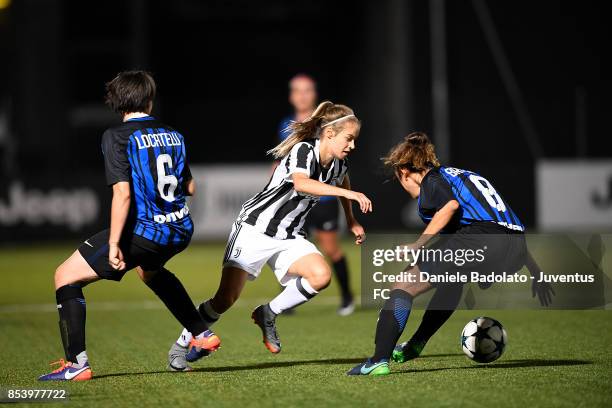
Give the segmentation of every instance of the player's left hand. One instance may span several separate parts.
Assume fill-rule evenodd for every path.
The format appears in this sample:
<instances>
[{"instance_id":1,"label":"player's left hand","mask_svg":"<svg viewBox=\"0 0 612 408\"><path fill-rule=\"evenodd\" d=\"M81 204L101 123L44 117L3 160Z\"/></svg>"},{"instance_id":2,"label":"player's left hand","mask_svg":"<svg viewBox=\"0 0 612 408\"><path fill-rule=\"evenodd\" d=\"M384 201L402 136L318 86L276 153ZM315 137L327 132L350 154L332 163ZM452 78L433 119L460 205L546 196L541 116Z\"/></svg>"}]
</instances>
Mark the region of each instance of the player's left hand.
<instances>
[{"instance_id":1,"label":"player's left hand","mask_svg":"<svg viewBox=\"0 0 612 408\"><path fill-rule=\"evenodd\" d=\"M123 255L121 250L117 244L109 244L109 254L108 258L109 260L109 264L116 270L125 270L126 266Z\"/></svg>"},{"instance_id":2,"label":"player's left hand","mask_svg":"<svg viewBox=\"0 0 612 408\"><path fill-rule=\"evenodd\" d=\"M364 228L356 221L350 225L349 229L356 239L355 242L357 245L361 245L366 239L366 234Z\"/></svg>"},{"instance_id":3,"label":"player's left hand","mask_svg":"<svg viewBox=\"0 0 612 408\"><path fill-rule=\"evenodd\" d=\"M532 297L535 297L537 295L541 305L544 306L549 306L552 302L552 297L556 294L550 283L546 282L538 282L535 280L533 280L532 287Z\"/></svg>"}]
</instances>

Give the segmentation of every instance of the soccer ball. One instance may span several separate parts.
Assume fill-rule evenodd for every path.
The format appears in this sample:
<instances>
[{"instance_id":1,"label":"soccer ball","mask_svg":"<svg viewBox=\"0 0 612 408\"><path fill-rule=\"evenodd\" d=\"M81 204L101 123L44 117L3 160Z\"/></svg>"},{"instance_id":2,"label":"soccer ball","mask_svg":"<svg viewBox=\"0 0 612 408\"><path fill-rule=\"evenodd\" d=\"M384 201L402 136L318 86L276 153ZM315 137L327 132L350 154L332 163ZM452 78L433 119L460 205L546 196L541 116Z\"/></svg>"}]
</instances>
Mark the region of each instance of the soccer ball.
<instances>
[{"instance_id":1,"label":"soccer ball","mask_svg":"<svg viewBox=\"0 0 612 408\"><path fill-rule=\"evenodd\" d=\"M488 363L496 360L503 354L507 341L507 333L501 324L497 320L487 317L479 317L470 321L464 328L461 335L461 346L464 353L471 359L479 363Z\"/></svg>"}]
</instances>

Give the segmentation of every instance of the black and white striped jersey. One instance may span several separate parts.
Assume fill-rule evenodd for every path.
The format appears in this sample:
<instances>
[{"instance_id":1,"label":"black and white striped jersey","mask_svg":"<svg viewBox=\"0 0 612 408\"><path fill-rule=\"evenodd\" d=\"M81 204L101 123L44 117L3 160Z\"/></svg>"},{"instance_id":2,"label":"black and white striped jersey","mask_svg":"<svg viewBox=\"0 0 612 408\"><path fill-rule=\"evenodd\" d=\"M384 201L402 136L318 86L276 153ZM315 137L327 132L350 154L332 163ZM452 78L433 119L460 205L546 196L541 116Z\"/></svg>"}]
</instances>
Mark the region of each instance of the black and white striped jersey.
<instances>
[{"instance_id":1,"label":"black and white striped jersey","mask_svg":"<svg viewBox=\"0 0 612 408\"><path fill-rule=\"evenodd\" d=\"M270 180L263 190L243 204L237 223L245 222L253 226L259 231L269 236L280 239L292 239L299 235L304 236L303 225L308 212L318 203L320 197L296 192L293 187L292 175L296 173L305 173L312 179L334 186L341 184L348 170L347 160L334 159L328 168L323 168L319 162L320 156L319 151L320 139L310 139L296 144L288 155L283 158L275 170Z\"/></svg>"}]
</instances>

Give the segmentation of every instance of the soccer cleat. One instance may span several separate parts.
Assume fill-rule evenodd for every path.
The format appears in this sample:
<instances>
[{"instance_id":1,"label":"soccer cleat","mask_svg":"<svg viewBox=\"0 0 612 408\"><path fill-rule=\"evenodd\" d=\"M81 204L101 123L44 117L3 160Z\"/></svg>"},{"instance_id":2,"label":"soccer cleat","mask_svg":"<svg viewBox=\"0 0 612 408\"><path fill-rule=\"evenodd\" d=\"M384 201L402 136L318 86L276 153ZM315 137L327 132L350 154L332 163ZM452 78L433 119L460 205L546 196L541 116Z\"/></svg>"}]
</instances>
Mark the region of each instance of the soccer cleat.
<instances>
[{"instance_id":1,"label":"soccer cleat","mask_svg":"<svg viewBox=\"0 0 612 408\"><path fill-rule=\"evenodd\" d=\"M340 316L346 316L350 315L354 312L355 308L354 301L351 299L347 301L343 301L341 305L337 310L337 314Z\"/></svg>"},{"instance_id":2,"label":"soccer cleat","mask_svg":"<svg viewBox=\"0 0 612 408\"><path fill-rule=\"evenodd\" d=\"M254 309L251 316L255 324L259 326L262 331L263 337L263 342L266 347L271 353L276 354L281 351L281 344L277 332L275 322L276 315L271 310L268 305L261 305Z\"/></svg>"},{"instance_id":3,"label":"soccer cleat","mask_svg":"<svg viewBox=\"0 0 612 408\"><path fill-rule=\"evenodd\" d=\"M195 352L202 354L200 358L204 357L202 350L212 351L216 351L221 345L221 339L216 334L209 330L206 330L201 338L193 337L189 343L189 351L194 350L195 348Z\"/></svg>"},{"instance_id":4,"label":"soccer cleat","mask_svg":"<svg viewBox=\"0 0 612 408\"><path fill-rule=\"evenodd\" d=\"M211 352L215 350L198 349L194 347L190 349L189 350L186 355L185 358L187 362L194 362L200 360L201 358L208 357L211 353Z\"/></svg>"},{"instance_id":5,"label":"soccer cleat","mask_svg":"<svg viewBox=\"0 0 612 408\"><path fill-rule=\"evenodd\" d=\"M392 360L398 363L402 363L419 357L426 344L426 342L407 341L400 344L395 347L392 354Z\"/></svg>"},{"instance_id":6,"label":"soccer cleat","mask_svg":"<svg viewBox=\"0 0 612 408\"><path fill-rule=\"evenodd\" d=\"M60 367L48 374L40 376L37 380L42 381L84 381L91 380L93 376L91 368L87 362L81 367L75 367L71 361L65 362L62 358L58 361L53 362L49 365L60 365Z\"/></svg>"},{"instance_id":7,"label":"soccer cleat","mask_svg":"<svg viewBox=\"0 0 612 408\"><path fill-rule=\"evenodd\" d=\"M193 369L187 363L186 356L188 352L188 347L184 347L175 342L171 347L168 353L168 364L167 369L170 371L176 371L181 372L186 371L190 371Z\"/></svg>"},{"instance_id":8,"label":"soccer cleat","mask_svg":"<svg viewBox=\"0 0 612 408\"><path fill-rule=\"evenodd\" d=\"M368 359L368 360L354 367L346 374L350 376L361 375L379 376L390 374L389 364L387 359L383 359L375 363Z\"/></svg>"},{"instance_id":9,"label":"soccer cleat","mask_svg":"<svg viewBox=\"0 0 612 408\"><path fill-rule=\"evenodd\" d=\"M210 330L206 330L203 334L203 337L199 338L193 337L191 341L190 340L189 351L186 357L190 355L191 360L186 361L195 361L201 358L211 353L209 352L216 351L220 346L221 342L219 337Z\"/></svg>"}]
</instances>

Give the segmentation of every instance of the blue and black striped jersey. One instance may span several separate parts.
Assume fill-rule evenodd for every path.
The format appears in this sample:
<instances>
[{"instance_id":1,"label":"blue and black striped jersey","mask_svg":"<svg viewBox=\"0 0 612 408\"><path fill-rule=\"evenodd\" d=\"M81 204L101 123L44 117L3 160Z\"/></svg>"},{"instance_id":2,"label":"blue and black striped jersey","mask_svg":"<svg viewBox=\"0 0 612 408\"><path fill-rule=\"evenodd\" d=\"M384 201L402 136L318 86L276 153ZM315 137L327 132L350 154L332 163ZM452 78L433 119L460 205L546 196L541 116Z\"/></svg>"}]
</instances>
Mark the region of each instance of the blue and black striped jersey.
<instances>
[{"instance_id":1,"label":"blue and black striped jersey","mask_svg":"<svg viewBox=\"0 0 612 408\"><path fill-rule=\"evenodd\" d=\"M457 200L461 207L444 231L448 231L476 222L493 222L513 231L524 231L524 226L508 204L502 198L489 181L476 173L466 170L450 167L441 166L430 170L422 180L418 202L419 215L425 223L429 223L436 212L452 199Z\"/></svg>"},{"instance_id":2,"label":"blue and black striped jersey","mask_svg":"<svg viewBox=\"0 0 612 408\"><path fill-rule=\"evenodd\" d=\"M186 158L186 150L183 136L172 128L163 124L154 118L149 116L127 121L106 131L102 139L102 150L104 155L107 184L112 185L123 180L130 183L132 196L130 211L125 229L131 228L135 234L162 245L183 245L190 241L193 231L193 225L186 202L185 185L192 178Z\"/></svg>"}]
</instances>

